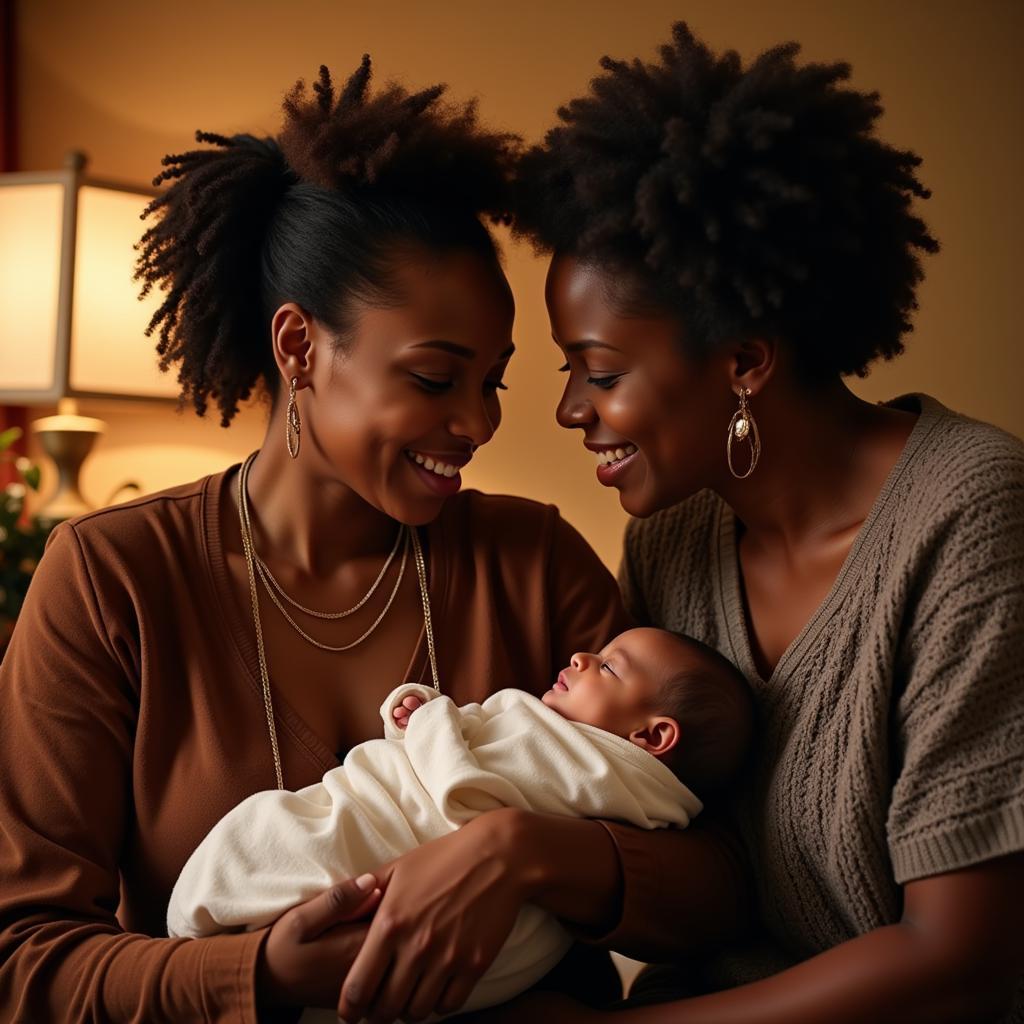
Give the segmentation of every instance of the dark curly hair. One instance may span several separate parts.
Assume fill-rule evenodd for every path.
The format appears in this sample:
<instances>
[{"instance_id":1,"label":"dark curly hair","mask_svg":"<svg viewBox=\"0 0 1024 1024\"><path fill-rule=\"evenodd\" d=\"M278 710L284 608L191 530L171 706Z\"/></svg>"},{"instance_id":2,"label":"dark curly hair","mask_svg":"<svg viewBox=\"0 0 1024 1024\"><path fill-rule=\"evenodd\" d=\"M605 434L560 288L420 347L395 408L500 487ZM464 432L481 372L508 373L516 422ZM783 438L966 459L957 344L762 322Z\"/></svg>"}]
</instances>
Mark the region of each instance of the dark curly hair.
<instances>
[{"instance_id":1,"label":"dark curly hair","mask_svg":"<svg viewBox=\"0 0 1024 1024\"><path fill-rule=\"evenodd\" d=\"M749 754L755 723L756 711L749 685L740 670L712 646L686 634L669 631L688 652L688 665L665 681L654 698L653 706L657 713L673 718L680 727L680 742L661 759L705 804L729 791L742 772Z\"/></svg>"},{"instance_id":2,"label":"dark curly hair","mask_svg":"<svg viewBox=\"0 0 1024 1024\"><path fill-rule=\"evenodd\" d=\"M135 278L143 282L142 297L156 284L167 293L146 332L160 331L157 349L163 371L177 362L182 405L190 398L199 416L214 397L225 427L261 379L272 398L280 384L266 330L272 313L284 301L294 301L331 330L343 345L357 301L385 307L399 302L394 273L402 254L417 246L440 252L465 247L497 261L496 246L480 216L507 220L509 183L518 149L516 136L486 131L478 125L475 104L442 105L442 84L412 94L394 83L369 96L370 60L366 55L337 97L327 67L322 67L310 97L302 80L284 98L285 123L277 139L196 132L196 141L213 146L166 156L154 184L171 183L145 210L160 217L139 241Z\"/></svg>"},{"instance_id":3,"label":"dark curly hair","mask_svg":"<svg viewBox=\"0 0 1024 1024\"><path fill-rule=\"evenodd\" d=\"M799 44L787 43L768 50L745 68L734 50L717 57L680 21L658 63L624 62L605 56L589 93L557 111L561 122L523 156L517 174L514 232L531 239L540 252L570 253L589 263L621 272L609 284L616 307L627 316L665 308L681 317L691 352L705 355L723 340L757 335L778 337L795 348L799 369L811 377L855 373L863 376L873 358L899 355L916 304L915 289L923 274L918 254L939 249L924 223L911 210L913 199L930 196L914 175L921 158L883 143L872 134L881 110L878 93L862 93L841 85L851 75L848 63L796 65Z\"/></svg>"}]
</instances>

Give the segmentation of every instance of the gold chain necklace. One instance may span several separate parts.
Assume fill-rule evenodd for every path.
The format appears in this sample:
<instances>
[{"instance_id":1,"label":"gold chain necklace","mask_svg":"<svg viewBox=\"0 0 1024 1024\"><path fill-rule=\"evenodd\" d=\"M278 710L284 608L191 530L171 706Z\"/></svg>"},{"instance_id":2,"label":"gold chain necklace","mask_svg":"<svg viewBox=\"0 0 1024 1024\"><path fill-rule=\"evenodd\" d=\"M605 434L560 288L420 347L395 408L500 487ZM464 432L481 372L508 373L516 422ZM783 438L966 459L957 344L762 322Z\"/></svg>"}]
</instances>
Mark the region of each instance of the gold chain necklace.
<instances>
[{"instance_id":1,"label":"gold chain necklace","mask_svg":"<svg viewBox=\"0 0 1024 1024\"><path fill-rule=\"evenodd\" d=\"M332 620L348 617L363 607L376 591L397 554L400 545L404 542L402 574L404 574L404 560L408 545L405 526L401 526L397 532L394 545L377 577L367 592L358 603L348 609L336 612L325 612L308 608L290 596L275 578L267 565L254 550L254 558L257 571L265 586L272 586L277 593L291 605L309 616ZM246 529L251 539L252 535L251 517L249 513L247 489L242 493L245 500L244 513Z\"/></svg>"},{"instance_id":2,"label":"gold chain necklace","mask_svg":"<svg viewBox=\"0 0 1024 1024\"><path fill-rule=\"evenodd\" d=\"M252 551L256 570L268 594L279 611L289 624L306 642L320 649L334 653L340 653L356 647L373 633L387 614L399 592L406 568L409 543L408 530L404 525L399 528L399 537L403 542L403 553L397 578L383 610L365 631L353 641L340 645L331 645L320 642L303 630L283 605L264 574L264 567L255 550L248 504L247 484L249 471L255 452L246 461L242 468L240 482L242 527L248 546ZM340 613L324 613L310 612L325 618L338 618L346 616L363 605L375 589L383 575L383 570L371 590L353 609ZM275 589L284 593L271 575ZM384 568L392 561L390 555ZM304 606L296 605L304 610Z\"/></svg>"},{"instance_id":3,"label":"gold chain necklace","mask_svg":"<svg viewBox=\"0 0 1024 1024\"><path fill-rule=\"evenodd\" d=\"M255 456L254 452L245 462L239 475L239 507L243 548L246 560L256 636L263 699L274 764L277 789L284 790L282 765L279 749L273 704L259 609L255 564L255 554L250 537L247 531L243 506L248 468ZM425 562L417 531L413 528L407 528L411 537L424 616L424 622L433 687L437 693L441 692L436 661L436 651L433 633L431 610L427 586Z\"/></svg>"}]
</instances>

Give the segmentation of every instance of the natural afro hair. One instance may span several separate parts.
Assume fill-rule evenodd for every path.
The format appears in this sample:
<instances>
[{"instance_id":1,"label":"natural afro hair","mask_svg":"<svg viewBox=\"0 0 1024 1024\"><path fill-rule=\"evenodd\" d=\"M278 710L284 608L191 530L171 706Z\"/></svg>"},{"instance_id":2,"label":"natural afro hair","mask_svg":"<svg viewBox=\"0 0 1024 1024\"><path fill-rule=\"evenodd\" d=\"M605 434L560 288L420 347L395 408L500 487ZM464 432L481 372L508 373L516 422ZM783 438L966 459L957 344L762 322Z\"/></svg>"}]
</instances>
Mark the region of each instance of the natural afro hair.
<instances>
[{"instance_id":1,"label":"natural afro hair","mask_svg":"<svg viewBox=\"0 0 1024 1024\"><path fill-rule=\"evenodd\" d=\"M327 68L322 66L310 96L302 80L284 98L284 124L277 139L196 132L196 141L212 146L167 156L154 185L171 184L144 212L160 217L139 241L135 278L143 282L142 297L156 284L167 293L145 333L159 332L158 352L162 371L177 363L182 405L190 398L199 416L204 414L211 396L219 407L224 427L261 379L272 397L280 385L268 333L270 317L282 302L295 301L344 340L356 301L393 305L397 300L394 277L399 252L416 245L435 250L469 248L497 261L494 242L480 218L507 219L510 180L517 152L517 137L485 130L478 122L474 102L455 107L442 103L442 84L412 94L396 83L370 95L371 60L366 56L338 94Z\"/></svg>"},{"instance_id":2,"label":"natural afro hair","mask_svg":"<svg viewBox=\"0 0 1024 1024\"><path fill-rule=\"evenodd\" d=\"M759 335L777 337L794 347L798 368L811 378L853 373L864 375L875 357L891 358L902 351L922 272L918 252L937 252L938 244L911 209L913 200L930 196L914 175L921 158L883 143L873 133L881 110L878 93L861 93L843 85L851 74L848 63L796 65L799 44L789 42L769 50L745 67L734 50L717 57L681 21L657 63L601 58L603 73L592 81L590 93L558 110L561 123L522 157L517 177L515 231L531 239L539 251L571 254L585 262L614 270L630 295L616 305L625 313L662 307L680 316L693 353L706 354L722 341Z\"/></svg>"}]
</instances>

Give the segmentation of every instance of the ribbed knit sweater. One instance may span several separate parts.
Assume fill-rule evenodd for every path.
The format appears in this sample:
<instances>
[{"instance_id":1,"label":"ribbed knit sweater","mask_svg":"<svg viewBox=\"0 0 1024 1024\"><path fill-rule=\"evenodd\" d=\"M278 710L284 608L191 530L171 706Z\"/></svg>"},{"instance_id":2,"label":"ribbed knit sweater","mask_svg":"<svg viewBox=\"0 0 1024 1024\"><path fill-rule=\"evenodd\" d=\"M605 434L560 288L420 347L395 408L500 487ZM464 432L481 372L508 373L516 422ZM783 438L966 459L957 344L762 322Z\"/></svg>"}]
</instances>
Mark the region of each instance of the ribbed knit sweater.
<instances>
[{"instance_id":1,"label":"ribbed knit sweater","mask_svg":"<svg viewBox=\"0 0 1024 1024\"><path fill-rule=\"evenodd\" d=\"M713 985L725 986L762 977L901 917L900 884L1024 849L1024 444L998 429L951 412L926 395L896 400L921 414L826 598L765 680L751 658L732 510L707 490L648 519L629 523L620 582L635 619L686 632L714 646L741 668L753 687L759 711L758 738L749 778L733 814L754 866L765 942L723 958L709 968ZM1024 1016L1019 987L1014 1020Z\"/></svg>"}]
</instances>

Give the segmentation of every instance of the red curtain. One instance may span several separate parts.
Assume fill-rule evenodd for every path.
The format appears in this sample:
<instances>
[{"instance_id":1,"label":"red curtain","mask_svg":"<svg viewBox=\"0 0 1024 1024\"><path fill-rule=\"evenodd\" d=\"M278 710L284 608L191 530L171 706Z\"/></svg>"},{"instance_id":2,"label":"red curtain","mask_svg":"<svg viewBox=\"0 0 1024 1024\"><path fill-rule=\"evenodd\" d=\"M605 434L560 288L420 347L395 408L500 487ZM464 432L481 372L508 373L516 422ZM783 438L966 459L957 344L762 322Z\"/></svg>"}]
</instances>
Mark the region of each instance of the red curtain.
<instances>
[{"instance_id":1,"label":"red curtain","mask_svg":"<svg viewBox=\"0 0 1024 1024\"><path fill-rule=\"evenodd\" d=\"M18 169L18 146L16 88L16 33L15 0L0 0L0 173ZM21 427L23 431L27 429L27 411L24 407L0 405L0 432L12 427ZM14 480L16 475L9 464L3 463L0 467L0 489ZM19 453L24 453L26 449L24 436L13 449Z\"/></svg>"}]
</instances>

